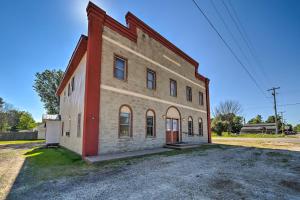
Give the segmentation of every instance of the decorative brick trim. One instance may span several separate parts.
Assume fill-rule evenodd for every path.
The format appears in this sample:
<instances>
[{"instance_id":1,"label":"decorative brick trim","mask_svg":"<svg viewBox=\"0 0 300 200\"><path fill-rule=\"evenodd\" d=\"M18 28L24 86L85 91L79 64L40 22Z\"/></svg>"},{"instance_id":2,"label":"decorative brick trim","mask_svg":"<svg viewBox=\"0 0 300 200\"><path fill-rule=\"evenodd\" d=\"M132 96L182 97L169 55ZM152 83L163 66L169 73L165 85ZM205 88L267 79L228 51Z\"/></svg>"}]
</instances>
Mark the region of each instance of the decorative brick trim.
<instances>
[{"instance_id":1,"label":"decorative brick trim","mask_svg":"<svg viewBox=\"0 0 300 200\"><path fill-rule=\"evenodd\" d=\"M210 103L209 88L209 84L210 80L206 78L205 82L206 90L206 99L207 115L207 123L208 139L208 143L211 143L211 124L210 109Z\"/></svg>"}]
</instances>

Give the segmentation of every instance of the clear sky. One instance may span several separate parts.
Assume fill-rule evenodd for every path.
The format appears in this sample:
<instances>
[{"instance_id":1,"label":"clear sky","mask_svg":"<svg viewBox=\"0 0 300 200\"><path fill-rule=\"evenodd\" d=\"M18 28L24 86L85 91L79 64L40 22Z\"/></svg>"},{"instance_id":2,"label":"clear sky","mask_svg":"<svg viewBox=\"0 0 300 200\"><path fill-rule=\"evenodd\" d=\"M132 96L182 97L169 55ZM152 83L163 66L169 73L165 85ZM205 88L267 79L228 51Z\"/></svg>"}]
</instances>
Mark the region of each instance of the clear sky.
<instances>
[{"instance_id":1,"label":"clear sky","mask_svg":"<svg viewBox=\"0 0 300 200\"><path fill-rule=\"evenodd\" d=\"M65 69L79 38L80 34L87 34L87 20L85 9L88 1L82 0L29 0L25 1L1 1L0 24L1 28L0 35L0 61L0 96L7 102L13 104L16 108L31 112L36 120L40 121L44 112L42 103L32 87L35 73L48 69ZM264 119L273 113L271 95L267 92L263 95L224 45L220 39L197 9L191 0L143 0L124 0L120 1L96 0L94 2L105 10L112 17L125 24L125 15L129 10L200 63L199 72L211 79L211 105L213 109L219 102L230 99L239 101L243 107L243 114L248 120L258 114L262 115ZM239 20L245 30L251 49L251 53L227 11L222 1L218 0L213 1L222 18L220 18L213 6L211 0L197 0L198 4L204 11L250 71L264 91L273 86L280 86L278 97L278 104L291 104L300 102L300 43L300 1L296 0L230 0L231 4L235 9ZM285 116L290 123L300 123L300 104L292 106L279 106L279 111L286 111ZM237 42L237 45L221 20L223 19ZM225 0L225 4L230 8L229 0Z\"/></svg>"}]
</instances>

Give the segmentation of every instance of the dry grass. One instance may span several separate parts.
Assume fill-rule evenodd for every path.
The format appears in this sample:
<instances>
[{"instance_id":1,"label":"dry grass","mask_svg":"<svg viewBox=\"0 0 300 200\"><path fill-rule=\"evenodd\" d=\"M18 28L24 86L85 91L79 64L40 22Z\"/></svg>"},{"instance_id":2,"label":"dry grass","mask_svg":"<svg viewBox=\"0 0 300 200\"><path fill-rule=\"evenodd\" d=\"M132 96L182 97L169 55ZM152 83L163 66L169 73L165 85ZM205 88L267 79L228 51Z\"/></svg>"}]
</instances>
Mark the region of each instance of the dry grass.
<instances>
[{"instance_id":1,"label":"dry grass","mask_svg":"<svg viewBox=\"0 0 300 200\"><path fill-rule=\"evenodd\" d=\"M300 147L299 143L288 142L284 142L278 141L254 139L250 141L241 139L239 140L230 140L230 138L225 138L227 139L213 139L213 143L218 144L230 145L248 147L262 148L269 149L287 150L296 151L300 151Z\"/></svg>"}]
</instances>

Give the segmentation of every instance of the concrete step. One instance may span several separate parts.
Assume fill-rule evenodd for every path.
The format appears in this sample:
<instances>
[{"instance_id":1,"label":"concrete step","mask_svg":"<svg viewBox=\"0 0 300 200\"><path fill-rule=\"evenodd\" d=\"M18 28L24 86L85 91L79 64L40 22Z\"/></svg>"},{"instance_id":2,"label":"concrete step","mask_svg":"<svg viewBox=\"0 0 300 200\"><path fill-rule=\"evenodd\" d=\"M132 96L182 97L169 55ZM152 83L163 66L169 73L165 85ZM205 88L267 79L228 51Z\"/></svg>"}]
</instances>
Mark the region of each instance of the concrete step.
<instances>
[{"instance_id":1,"label":"concrete step","mask_svg":"<svg viewBox=\"0 0 300 200\"><path fill-rule=\"evenodd\" d=\"M118 153L102 154L101 154L97 156L89 156L84 158L85 161L92 164L92 163L96 163L105 161L123 159L133 157L138 157L146 155L154 154L159 153L170 151L172 151L171 149L161 148L155 148L153 149L149 149L134 151L122 152Z\"/></svg>"},{"instance_id":2,"label":"concrete step","mask_svg":"<svg viewBox=\"0 0 300 200\"><path fill-rule=\"evenodd\" d=\"M176 149L180 149L178 150L182 149L185 149L196 148L200 146L200 144L194 144L180 143L177 143L173 144L168 144L164 145L165 148Z\"/></svg>"}]
</instances>

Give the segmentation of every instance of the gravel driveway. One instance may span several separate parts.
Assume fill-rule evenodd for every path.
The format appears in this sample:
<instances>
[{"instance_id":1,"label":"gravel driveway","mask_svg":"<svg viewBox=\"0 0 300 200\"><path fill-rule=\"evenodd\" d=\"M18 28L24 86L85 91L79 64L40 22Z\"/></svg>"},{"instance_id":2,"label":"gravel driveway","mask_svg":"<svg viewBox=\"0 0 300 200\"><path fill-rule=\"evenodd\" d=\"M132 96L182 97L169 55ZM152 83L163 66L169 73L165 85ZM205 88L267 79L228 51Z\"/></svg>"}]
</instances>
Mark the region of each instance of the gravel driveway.
<instances>
[{"instance_id":1,"label":"gravel driveway","mask_svg":"<svg viewBox=\"0 0 300 200\"><path fill-rule=\"evenodd\" d=\"M15 185L8 199L65 199L157 199L270 199L274 200L279 199L285 199L289 200L300 199L300 157L299 152L283 150L239 147L220 145L213 149L205 150L196 150L191 153L170 156L158 155L138 159L134 159L124 164L117 167L105 168L99 166L99 170L93 171L89 171L83 176L68 177L57 180L46 181L32 186L22 183Z\"/></svg>"},{"instance_id":2,"label":"gravel driveway","mask_svg":"<svg viewBox=\"0 0 300 200\"><path fill-rule=\"evenodd\" d=\"M30 144L8 145L0 145L0 200L5 199L8 192L10 191L11 187L19 173L19 172L23 165L25 159L22 155L25 151L34 147L40 145L40 143L30 143Z\"/></svg>"}]
</instances>

